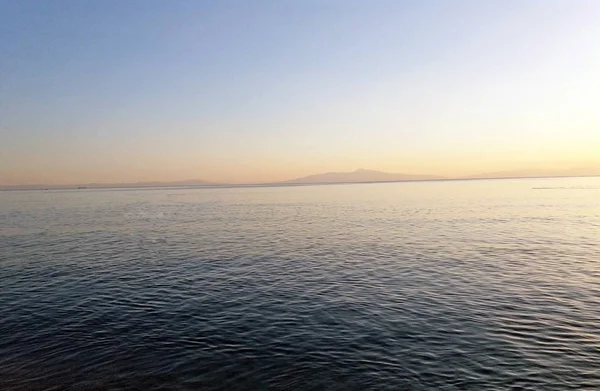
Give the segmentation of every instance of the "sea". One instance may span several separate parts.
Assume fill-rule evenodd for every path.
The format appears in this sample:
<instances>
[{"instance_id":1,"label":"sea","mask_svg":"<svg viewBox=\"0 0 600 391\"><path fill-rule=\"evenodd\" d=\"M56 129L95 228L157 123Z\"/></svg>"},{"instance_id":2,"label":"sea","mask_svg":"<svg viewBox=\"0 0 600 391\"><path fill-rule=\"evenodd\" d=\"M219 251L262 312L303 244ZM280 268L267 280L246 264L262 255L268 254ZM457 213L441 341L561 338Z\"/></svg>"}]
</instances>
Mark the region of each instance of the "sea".
<instances>
[{"instance_id":1,"label":"sea","mask_svg":"<svg viewBox=\"0 0 600 391\"><path fill-rule=\"evenodd\" d=\"M600 390L600 178L572 178L480 180L302 186L0 191L0 390Z\"/></svg>"}]
</instances>

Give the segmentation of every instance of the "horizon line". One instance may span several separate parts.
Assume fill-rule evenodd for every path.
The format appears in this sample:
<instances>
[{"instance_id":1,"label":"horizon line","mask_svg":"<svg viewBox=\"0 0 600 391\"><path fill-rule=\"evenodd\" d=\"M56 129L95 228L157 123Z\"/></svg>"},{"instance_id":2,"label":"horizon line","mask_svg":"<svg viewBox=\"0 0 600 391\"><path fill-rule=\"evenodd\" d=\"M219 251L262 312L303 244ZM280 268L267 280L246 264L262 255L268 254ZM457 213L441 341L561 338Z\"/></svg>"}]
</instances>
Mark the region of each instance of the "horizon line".
<instances>
[{"instance_id":1,"label":"horizon line","mask_svg":"<svg viewBox=\"0 0 600 391\"><path fill-rule=\"evenodd\" d=\"M530 176L483 177L455 177L427 179L409 179L365 181L343 181L294 183L289 181L268 182L260 183L212 183L208 182L205 184L176 184L176 182L156 181L157 185L148 185L144 186L143 183L150 183L154 181L125 182L121 183L105 183L97 182L81 184L67 184L63 185L57 184L7 185L0 185L0 191L42 191L65 190L99 190L122 189L143 189L180 188L225 188L248 187L284 187L307 186L334 185L391 183L424 182L470 181L489 180L539 179L574 178L589 178L600 177L600 173L593 175L552 175ZM193 180L184 181L183 182L189 182Z\"/></svg>"}]
</instances>

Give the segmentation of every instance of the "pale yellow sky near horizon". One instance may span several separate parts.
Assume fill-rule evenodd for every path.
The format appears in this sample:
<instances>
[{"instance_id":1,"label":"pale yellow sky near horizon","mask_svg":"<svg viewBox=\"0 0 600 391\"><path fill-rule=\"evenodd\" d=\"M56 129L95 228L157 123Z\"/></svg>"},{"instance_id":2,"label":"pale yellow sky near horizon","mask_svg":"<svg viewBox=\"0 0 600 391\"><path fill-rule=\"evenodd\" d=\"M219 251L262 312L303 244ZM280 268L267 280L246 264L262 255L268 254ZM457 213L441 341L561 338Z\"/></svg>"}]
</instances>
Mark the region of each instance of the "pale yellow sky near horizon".
<instances>
[{"instance_id":1,"label":"pale yellow sky near horizon","mask_svg":"<svg viewBox=\"0 0 600 391\"><path fill-rule=\"evenodd\" d=\"M79 167L61 167L55 172L45 170L32 174L26 170L13 176L3 173L0 185L37 184L75 184L96 182L101 183L125 183L141 181L179 181L193 179L199 179L213 182L238 184L282 181L325 172L347 172L362 168L394 173L438 175L450 178L509 171L538 171L553 174L566 170L579 169L588 169L580 172L600 172L600 159L591 155L578 154L560 159L554 155L549 159L531 156L514 156L510 157L485 154L478 156L466 156L458 154L433 157L425 162L417 158L383 159L379 160L371 159L340 158L333 161L316 161L308 163L301 163L290 161L281 162L252 160L253 164L223 161L217 162L218 166L191 166L186 169L179 168L185 166L185 162L146 161L131 167L115 165L112 170L83 170Z\"/></svg>"}]
</instances>

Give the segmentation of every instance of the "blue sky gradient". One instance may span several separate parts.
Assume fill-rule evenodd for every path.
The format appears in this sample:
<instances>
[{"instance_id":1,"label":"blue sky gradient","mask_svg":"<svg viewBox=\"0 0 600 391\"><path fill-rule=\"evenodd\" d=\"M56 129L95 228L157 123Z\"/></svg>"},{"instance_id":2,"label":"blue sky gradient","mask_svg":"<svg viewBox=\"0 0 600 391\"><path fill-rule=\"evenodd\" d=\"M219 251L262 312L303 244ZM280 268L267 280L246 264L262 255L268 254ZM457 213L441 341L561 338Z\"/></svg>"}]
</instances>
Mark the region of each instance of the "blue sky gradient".
<instances>
[{"instance_id":1,"label":"blue sky gradient","mask_svg":"<svg viewBox=\"0 0 600 391\"><path fill-rule=\"evenodd\" d=\"M554 1L351 1L168 1L14 1L0 0L0 184L202 179L225 182L255 182L284 179L318 172L364 168L422 174L464 175L486 171L540 168L563 168L600 164L600 3L594 0Z\"/></svg>"}]
</instances>

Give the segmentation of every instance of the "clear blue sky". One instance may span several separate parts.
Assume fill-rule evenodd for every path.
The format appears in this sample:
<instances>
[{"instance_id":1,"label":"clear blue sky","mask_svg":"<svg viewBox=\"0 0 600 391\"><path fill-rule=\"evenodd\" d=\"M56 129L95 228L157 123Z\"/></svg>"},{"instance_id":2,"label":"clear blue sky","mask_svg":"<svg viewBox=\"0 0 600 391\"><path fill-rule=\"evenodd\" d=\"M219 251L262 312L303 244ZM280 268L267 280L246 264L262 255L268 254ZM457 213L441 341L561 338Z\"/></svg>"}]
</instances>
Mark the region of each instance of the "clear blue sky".
<instances>
[{"instance_id":1,"label":"clear blue sky","mask_svg":"<svg viewBox=\"0 0 600 391\"><path fill-rule=\"evenodd\" d=\"M319 172L363 168L412 173L459 175L489 171L600 164L600 0L403 1L305 0L274 1L91 1L87 0L59 1L0 0L0 184L199 179L229 182L250 182L283 179Z\"/></svg>"}]
</instances>

